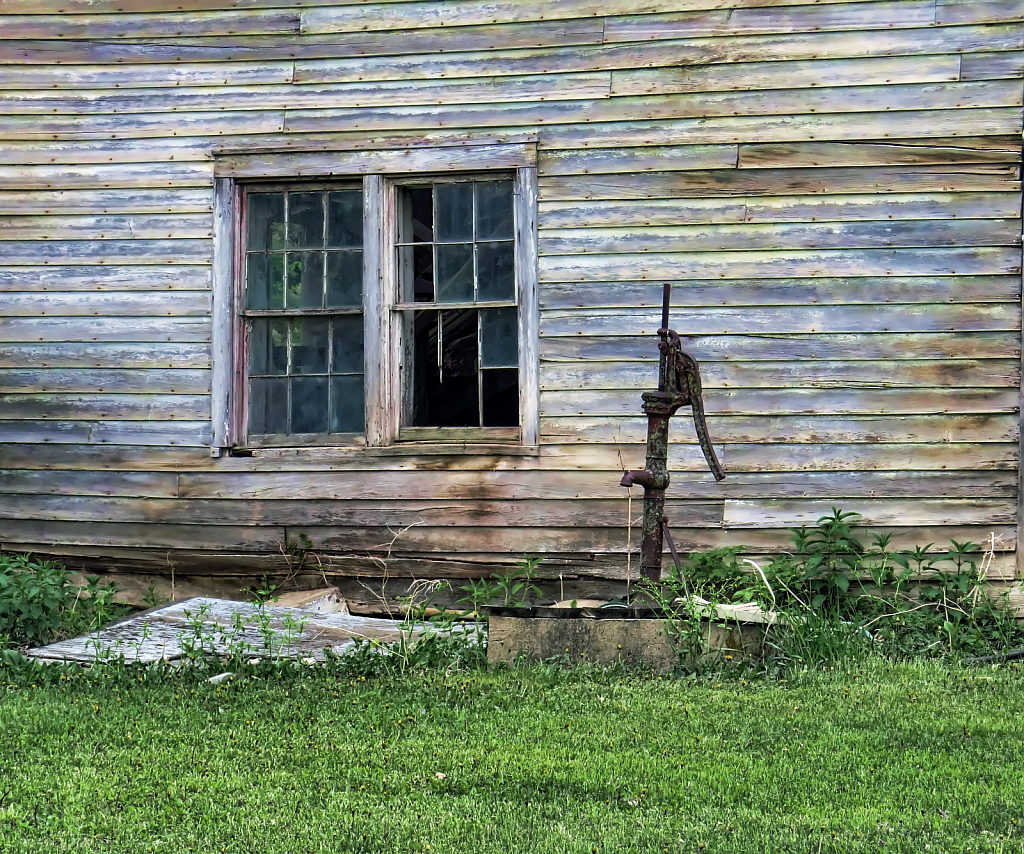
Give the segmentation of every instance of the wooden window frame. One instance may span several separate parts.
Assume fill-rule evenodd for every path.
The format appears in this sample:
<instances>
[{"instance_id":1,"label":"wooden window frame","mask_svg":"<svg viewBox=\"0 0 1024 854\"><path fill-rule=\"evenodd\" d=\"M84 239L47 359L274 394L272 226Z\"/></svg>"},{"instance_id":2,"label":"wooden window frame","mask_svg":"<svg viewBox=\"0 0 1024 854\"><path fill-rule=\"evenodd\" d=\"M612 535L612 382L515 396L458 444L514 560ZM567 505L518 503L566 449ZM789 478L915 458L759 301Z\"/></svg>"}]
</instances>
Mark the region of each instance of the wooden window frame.
<instances>
[{"instance_id":1,"label":"wooden window frame","mask_svg":"<svg viewBox=\"0 0 1024 854\"><path fill-rule=\"evenodd\" d=\"M215 162L212 363L212 454L252 453L262 447L359 449L367 453L469 453L504 454L535 453L539 443L539 307L537 273L537 177L535 144L527 143L391 151L282 153L277 155L233 153ZM308 186L351 185L361 178L363 193L363 278L365 434L263 437L256 442L248 436L246 411L248 387L244 305L243 193L256 186L280 189L304 185L308 179L320 179ZM514 175L515 271L519 334L519 428L401 428L401 351L397 319L399 309L394 243L397 232L397 186L441 178L453 172L483 180L497 174Z\"/></svg>"}]
</instances>

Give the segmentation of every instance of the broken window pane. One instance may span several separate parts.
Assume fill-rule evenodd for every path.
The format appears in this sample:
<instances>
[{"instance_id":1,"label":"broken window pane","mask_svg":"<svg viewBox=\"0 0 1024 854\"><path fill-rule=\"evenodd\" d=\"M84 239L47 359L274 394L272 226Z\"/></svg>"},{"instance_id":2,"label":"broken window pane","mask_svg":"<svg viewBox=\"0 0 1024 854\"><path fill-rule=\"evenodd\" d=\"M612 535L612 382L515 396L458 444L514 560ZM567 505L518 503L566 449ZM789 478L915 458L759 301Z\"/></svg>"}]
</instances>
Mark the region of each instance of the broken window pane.
<instances>
[{"instance_id":1,"label":"broken window pane","mask_svg":"<svg viewBox=\"0 0 1024 854\"><path fill-rule=\"evenodd\" d=\"M513 427L519 425L519 396L518 369L490 369L481 371L482 393L482 426L505 427Z\"/></svg>"},{"instance_id":2,"label":"broken window pane","mask_svg":"<svg viewBox=\"0 0 1024 854\"><path fill-rule=\"evenodd\" d=\"M433 246L429 244L398 247L398 259L401 301L406 302L434 302Z\"/></svg>"},{"instance_id":3,"label":"broken window pane","mask_svg":"<svg viewBox=\"0 0 1024 854\"><path fill-rule=\"evenodd\" d=\"M476 309L446 311L428 310L414 312L414 358L413 387L411 391L411 426L458 427L479 426L478 356L477 349L478 332Z\"/></svg>"}]
</instances>

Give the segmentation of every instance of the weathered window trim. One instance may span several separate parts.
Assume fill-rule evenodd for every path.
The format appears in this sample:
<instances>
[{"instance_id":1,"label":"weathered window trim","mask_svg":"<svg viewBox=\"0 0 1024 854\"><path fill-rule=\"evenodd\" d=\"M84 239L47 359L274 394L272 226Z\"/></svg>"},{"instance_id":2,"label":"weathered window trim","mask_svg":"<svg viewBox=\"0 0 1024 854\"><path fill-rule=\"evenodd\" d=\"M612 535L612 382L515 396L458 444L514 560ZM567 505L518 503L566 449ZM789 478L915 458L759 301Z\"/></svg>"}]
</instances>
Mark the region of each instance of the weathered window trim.
<instances>
[{"instance_id":1,"label":"weathered window trim","mask_svg":"<svg viewBox=\"0 0 1024 854\"><path fill-rule=\"evenodd\" d=\"M217 457L226 449L293 448L308 449L334 447L366 453L388 449L393 453L535 453L539 442L539 313L537 289L537 185L536 148L534 142L416 149L331 152L267 152L224 155L215 159L212 366L212 453ZM351 179L361 176L363 188L364 387L366 404L366 436L287 436L278 441L247 436L245 405L244 283L240 278L242 178L247 186L317 178ZM496 170L515 171L514 203L517 301L519 321L520 428L470 428L466 431L406 427L400 442L400 345L394 330L397 309L397 279L392 248L396 210L396 187L399 180L449 172L485 173Z\"/></svg>"}]
</instances>

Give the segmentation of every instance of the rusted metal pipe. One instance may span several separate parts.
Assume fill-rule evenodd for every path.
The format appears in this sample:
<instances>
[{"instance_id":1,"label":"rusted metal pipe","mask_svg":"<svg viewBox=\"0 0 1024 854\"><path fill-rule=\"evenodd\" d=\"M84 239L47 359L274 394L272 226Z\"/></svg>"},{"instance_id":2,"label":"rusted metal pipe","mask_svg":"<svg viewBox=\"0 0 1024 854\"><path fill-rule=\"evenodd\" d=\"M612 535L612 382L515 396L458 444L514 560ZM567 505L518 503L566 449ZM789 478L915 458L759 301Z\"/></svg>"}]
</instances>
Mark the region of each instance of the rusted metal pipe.
<instances>
[{"instance_id":1,"label":"rusted metal pipe","mask_svg":"<svg viewBox=\"0 0 1024 854\"><path fill-rule=\"evenodd\" d=\"M700 447L716 480L723 480L725 474L717 458L708 432L704 411L699 366L695 358L682 348L678 334L668 327L671 285L666 282L663 292L662 324L657 333L660 339L659 385L657 391L645 391L642 395L642 408L648 419L647 451L645 469L625 472L620 482L625 487L636 485L644 487L644 504L641 551L641 575L655 581L660 580L665 526L664 507L666 491L671 481L667 465L670 419L681 407L690 406Z\"/></svg>"}]
</instances>

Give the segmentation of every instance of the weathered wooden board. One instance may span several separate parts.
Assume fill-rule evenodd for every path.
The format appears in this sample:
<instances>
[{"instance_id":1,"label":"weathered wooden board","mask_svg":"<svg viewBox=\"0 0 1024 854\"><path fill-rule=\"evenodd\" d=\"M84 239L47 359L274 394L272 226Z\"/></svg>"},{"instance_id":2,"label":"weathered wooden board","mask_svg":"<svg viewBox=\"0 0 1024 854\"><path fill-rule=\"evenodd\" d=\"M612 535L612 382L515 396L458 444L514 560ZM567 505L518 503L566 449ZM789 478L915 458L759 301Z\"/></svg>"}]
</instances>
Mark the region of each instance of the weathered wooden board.
<instances>
[{"instance_id":1,"label":"weathered wooden board","mask_svg":"<svg viewBox=\"0 0 1024 854\"><path fill-rule=\"evenodd\" d=\"M1021 254L1018 248L958 248L902 249L816 250L684 253L680 252L601 254L574 256L540 256L539 261L539 279L542 284L554 282L696 278L744 278L765 277L769 274L782 278L796 277L876 275L924 276L1020 274ZM805 331L825 331L819 328Z\"/></svg>"},{"instance_id":2,"label":"weathered wooden board","mask_svg":"<svg viewBox=\"0 0 1024 854\"><path fill-rule=\"evenodd\" d=\"M108 215L0 216L0 240L43 240L66 239L80 240L111 239L212 238L212 218L207 214L161 215L142 214L137 216Z\"/></svg>"},{"instance_id":3,"label":"weathered wooden board","mask_svg":"<svg viewBox=\"0 0 1024 854\"><path fill-rule=\"evenodd\" d=\"M0 135L14 139L89 139L119 137L138 138L183 135L208 135L212 137L228 134L274 134L284 131L284 111L251 111L231 112L201 112L197 111L135 114L61 115L35 116L0 116Z\"/></svg>"},{"instance_id":4,"label":"weathered wooden board","mask_svg":"<svg viewBox=\"0 0 1024 854\"><path fill-rule=\"evenodd\" d=\"M139 394L173 394L204 395L210 393L210 372L205 370L169 369L123 369L119 368L85 369L22 368L18 369L0 369L0 393L52 394L57 392ZM7 398L11 406L18 410L17 398Z\"/></svg>"},{"instance_id":5,"label":"weathered wooden board","mask_svg":"<svg viewBox=\"0 0 1024 854\"><path fill-rule=\"evenodd\" d=\"M82 291L129 292L204 291L210 288L210 267L205 265L169 265L165 267L153 265L123 266L95 266L91 265L71 266L48 265L44 267L22 266L0 268L0 292L18 291L23 292L78 292Z\"/></svg>"},{"instance_id":6,"label":"weathered wooden board","mask_svg":"<svg viewBox=\"0 0 1024 854\"><path fill-rule=\"evenodd\" d=\"M720 335L817 333L989 331L1016 329L1020 323L1020 306L1013 304L984 305L871 305L795 307L725 308L721 307L673 312L672 321L688 335ZM548 311L541 318L541 336L607 335L655 335L660 323L660 312L640 309L619 310L612 314L598 310Z\"/></svg>"},{"instance_id":7,"label":"weathered wooden board","mask_svg":"<svg viewBox=\"0 0 1024 854\"><path fill-rule=\"evenodd\" d=\"M288 133L338 129L338 124L363 131L386 130L457 123L472 127L501 126L509 124L538 125L670 119L686 117L804 114L822 112L854 112L1018 106L1023 102L1020 88L1011 81L994 80L959 83L907 84L898 94L892 86L873 86L795 90L771 90L757 93L729 92L623 97L550 103L462 104L454 116L451 107L417 106L394 108L354 108L329 110L287 110L284 126ZM0 130L17 138L30 138L43 132L94 133L102 128L106 119L99 115L63 120L37 118L38 128L25 117L0 118ZM150 133L161 119L156 115L132 116L127 134ZM237 114L223 113L223 118Z\"/></svg>"},{"instance_id":8,"label":"weathered wooden board","mask_svg":"<svg viewBox=\"0 0 1024 854\"><path fill-rule=\"evenodd\" d=\"M169 189L148 189L131 191L106 189L102 190L68 190L0 191L0 208L5 216L37 215L162 213L175 214L212 212L212 193L207 190Z\"/></svg>"},{"instance_id":9,"label":"weathered wooden board","mask_svg":"<svg viewBox=\"0 0 1024 854\"><path fill-rule=\"evenodd\" d=\"M161 317L208 317L210 312L210 294L208 290L193 291L171 290L150 292L130 291L75 291L71 292L39 291L0 291L0 316L8 316L117 317L138 316Z\"/></svg>"},{"instance_id":10,"label":"weathered wooden board","mask_svg":"<svg viewBox=\"0 0 1024 854\"><path fill-rule=\"evenodd\" d=\"M541 147L557 149L682 144L758 143L828 140L875 140L901 137L912 132L915 137L1002 136L1021 133L1020 109L1004 107L975 109L935 109L900 112L861 113L816 115L710 116L705 118L595 122L582 125L551 125L544 127L540 140Z\"/></svg>"},{"instance_id":11,"label":"weathered wooden board","mask_svg":"<svg viewBox=\"0 0 1024 854\"><path fill-rule=\"evenodd\" d=\"M164 340L170 339L171 343L124 343L73 342L60 335L51 343L20 343L0 345L0 368L17 368L29 365L52 368L102 368L113 364L123 368L209 368L211 363L209 343L183 343L182 336L167 333L164 327ZM121 327L132 329L137 325L135 321L125 321Z\"/></svg>"},{"instance_id":12,"label":"weathered wooden board","mask_svg":"<svg viewBox=\"0 0 1024 854\"><path fill-rule=\"evenodd\" d=\"M0 442L32 444L101 444L143 446L177 446L208 447L211 435L210 426L207 421L142 422L138 421L43 421L16 420L12 421L0 421Z\"/></svg>"},{"instance_id":13,"label":"weathered wooden board","mask_svg":"<svg viewBox=\"0 0 1024 854\"><path fill-rule=\"evenodd\" d=\"M981 53L961 56L960 80L990 79L1003 77L1014 78L1024 76L1024 51L1008 51L993 53Z\"/></svg>"},{"instance_id":14,"label":"weathered wooden board","mask_svg":"<svg viewBox=\"0 0 1024 854\"><path fill-rule=\"evenodd\" d=\"M578 201L541 201L539 219L541 229L646 226L673 226L702 223L892 220L919 220L987 218L1008 218L1020 216L1021 197L1019 192L944 192L923 194L896 193L892 194L826 195L791 195L779 196L634 200L593 200L581 205Z\"/></svg>"},{"instance_id":15,"label":"weathered wooden board","mask_svg":"<svg viewBox=\"0 0 1024 854\"><path fill-rule=\"evenodd\" d=\"M980 525L1003 526L1016 524L1016 502L996 499L970 499L950 500L921 498L913 500L865 499L846 504L842 510L860 514L860 518L854 521L859 525ZM726 500L725 505L724 525L729 528L796 527L815 524L821 516L831 516L831 504L812 501L744 501Z\"/></svg>"},{"instance_id":16,"label":"weathered wooden board","mask_svg":"<svg viewBox=\"0 0 1024 854\"><path fill-rule=\"evenodd\" d=\"M1021 148L1017 141L1008 141L993 145L991 141L981 140L979 145L969 138L961 140L942 141L934 140L875 143L848 142L830 143L756 144L740 146L738 164L740 168L777 168L853 166L881 166L897 164L915 165L994 162L999 163L1020 162Z\"/></svg>"},{"instance_id":17,"label":"weathered wooden board","mask_svg":"<svg viewBox=\"0 0 1024 854\"><path fill-rule=\"evenodd\" d=\"M350 473L324 473L314 478L302 473L182 473L178 478L180 498L293 499L298 493L307 499L365 499L418 498L484 500L606 498L622 498L622 486L606 472L574 472L569 475L542 478L531 472L383 472L355 480ZM670 497L715 500L730 497L784 498L809 497L825 499L851 497L1016 497L1017 481L1016 472L902 472L805 472L778 474L734 474L717 484L708 473L674 473ZM59 494L109 494L95 487L87 493L61 489ZM51 476L52 484L59 484L62 472L38 472L39 476ZM104 473L81 473L86 484L89 476L100 483ZM12 492L0 476L0 492Z\"/></svg>"},{"instance_id":18,"label":"weathered wooden board","mask_svg":"<svg viewBox=\"0 0 1024 854\"><path fill-rule=\"evenodd\" d=\"M672 281L671 306L676 307L807 305L829 305L941 303L1007 303L1019 300L1021 293L1021 281L1016 275L999 276L798 278L792 279L707 279ZM543 289L541 305L542 309L661 307L663 300L663 282L626 282L551 283Z\"/></svg>"},{"instance_id":19,"label":"weathered wooden board","mask_svg":"<svg viewBox=\"0 0 1024 854\"><path fill-rule=\"evenodd\" d=\"M611 72L586 73L488 77L477 80L397 81L247 87L226 89L218 94L216 105L220 110L337 109L404 104L456 105L541 100L599 99L610 97ZM89 90L71 94L65 91L0 94L0 109L11 115L45 115L57 112L76 115L122 113L136 114L196 111L210 108L210 95L207 87L179 87L175 88L119 91Z\"/></svg>"},{"instance_id":20,"label":"weathered wooden board","mask_svg":"<svg viewBox=\"0 0 1024 854\"><path fill-rule=\"evenodd\" d=\"M1019 168L1013 164L976 164L969 166L930 166L882 167L863 169L849 167L809 169L737 169L691 172L685 171L579 177L575 176L551 176L540 179L541 190L549 200L634 199L652 199L695 196L722 196L858 193L925 193L954 191L1019 190Z\"/></svg>"},{"instance_id":21,"label":"weathered wooden board","mask_svg":"<svg viewBox=\"0 0 1024 854\"><path fill-rule=\"evenodd\" d=\"M971 24L985 22L1002 22L1024 19L1024 10L1016 0L987 0L981 3L970 0L937 0L935 8L935 24Z\"/></svg>"},{"instance_id":22,"label":"weathered wooden board","mask_svg":"<svg viewBox=\"0 0 1024 854\"><path fill-rule=\"evenodd\" d=\"M69 419L174 420L178 419L193 420L209 418L210 398L205 394L109 394L0 394L0 409L7 420L48 418Z\"/></svg>"},{"instance_id":23,"label":"weathered wooden board","mask_svg":"<svg viewBox=\"0 0 1024 854\"><path fill-rule=\"evenodd\" d=\"M871 221L761 224L757 223L605 228L547 229L540 232L539 251L541 256L622 253L651 253L684 251L690 253L742 250L747 251L793 249L850 249L884 247L918 247L1011 246L1019 244L1021 239L1021 219L989 220L970 219L962 220Z\"/></svg>"},{"instance_id":24,"label":"weathered wooden board","mask_svg":"<svg viewBox=\"0 0 1024 854\"><path fill-rule=\"evenodd\" d=\"M213 170L211 163L158 163L73 165L0 165L0 185L6 190L63 190L101 188L206 187L212 179ZM79 107L56 104L46 112L67 109L78 111ZM10 105L0 103L0 109L7 113Z\"/></svg>"},{"instance_id":25,"label":"weathered wooden board","mask_svg":"<svg viewBox=\"0 0 1024 854\"><path fill-rule=\"evenodd\" d=\"M389 32L375 32L295 36L291 35L234 37L227 35L204 37L175 36L151 40L45 40L41 39L9 40L0 44L0 63L50 64L55 63L88 64L262 61L348 57L422 54L459 51L492 50L498 45L507 49L601 43L603 36L603 19L570 19L516 24L443 27L403 32L399 40Z\"/></svg>"},{"instance_id":26,"label":"weathered wooden board","mask_svg":"<svg viewBox=\"0 0 1024 854\"><path fill-rule=\"evenodd\" d=\"M22 342L28 344L43 342L61 343L68 342L138 342L173 343L210 342L210 322L204 318L101 317L79 318L18 318L0 318L0 343Z\"/></svg>"},{"instance_id":27,"label":"weathered wooden board","mask_svg":"<svg viewBox=\"0 0 1024 854\"><path fill-rule=\"evenodd\" d=\"M510 50L497 50L457 53L427 53L417 56L361 57L356 59L296 61L292 83L325 83L357 80L434 79L535 73L539 71L569 73L613 70L612 95L665 94L669 92L771 89L797 87L960 81L958 56L875 57L847 60L806 60L690 66L685 69L657 69L650 78L640 77L649 66L663 66L667 61L656 48L641 44L629 44ZM656 82L659 70L664 72L664 86ZM4 68L0 65L0 88L4 85ZM31 66L21 73L27 77L32 74ZM1011 75L993 74L994 78Z\"/></svg>"},{"instance_id":28,"label":"weathered wooden board","mask_svg":"<svg viewBox=\"0 0 1024 854\"><path fill-rule=\"evenodd\" d=\"M69 90L111 88L157 88L182 85L193 86L251 86L271 84L284 84L293 82L294 62L277 62L229 63L216 63L149 65L124 68L104 65L85 66L63 64L47 65L0 65L0 90L22 91L41 90Z\"/></svg>"},{"instance_id":29,"label":"weathered wooden board","mask_svg":"<svg viewBox=\"0 0 1024 854\"><path fill-rule=\"evenodd\" d=\"M217 499L162 499L48 496L0 496L0 518L10 520L20 519L174 524L280 526L309 525L377 527L383 523L399 530L410 525L440 527L570 526L581 520L594 527L625 527L627 515L626 489L618 499L583 500L573 503L543 500L497 501L415 501L398 499L389 503L384 515L378 502L359 500L307 501L301 500L241 501ZM693 527L721 526L724 502L668 501L666 510ZM1007 499L993 499L990 504L1002 506ZM944 502L958 507L959 502Z\"/></svg>"},{"instance_id":30,"label":"weathered wooden board","mask_svg":"<svg viewBox=\"0 0 1024 854\"><path fill-rule=\"evenodd\" d=\"M175 498L178 494L178 476L170 472L36 471L14 471L0 469L0 493L32 495L83 495ZM0 465L2 465L6 449L0 448Z\"/></svg>"},{"instance_id":31,"label":"weathered wooden board","mask_svg":"<svg viewBox=\"0 0 1024 854\"><path fill-rule=\"evenodd\" d=\"M1016 414L984 415L955 415L951 414L874 416L830 416L826 415L784 416L759 414L746 416L717 415L709 419L709 427L715 444L740 443L825 443L836 444L866 442L933 443L956 442L960 443L1011 442L1018 439L1020 433ZM541 419L541 437L544 444L562 444L572 442L630 445L646 442L647 419L637 414L632 416L604 417L552 417ZM695 443L696 437L687 426L670 431L672 444ZM68 439L56 436L53 441L78 441L68 429Z\"/></svg>"},{"instance_id":32,"label":"weathered wooden board","mask_svg":"<svg viewBox=\"0 0 1024 854\"><path fill-rule=\"evenodd\" d=\"M978 331L959 333L904 333L808 334L790 334L771 332L755 335L695 335L684 329L683 345L702 363L706 361L754 359L773 360L817 359L1010 358L1021 355L1020 336L1017 331L989 332ZM541 361L614 360L639 360L658 361L657 341L652 334L617 337L605 337L579 334L575 337L541 337Z\"/></svg>"},{"instance_id":33,"label":"weathered wooden board","mask_svg":"<svg viewBox=\"0 0 1024 854\"><path fill-rule=\"evenodd\" d=\"M720 414L748 415L753 413L806 415L821 414L891 414L972 413L1014 412L1019 405L1018 394L1006 389L962 389L874 390L857 389L837 390L821 390L783 389L779 390L721 389L708 396L704 406L709 415ZM586 391L541 392L541 416L591 416L632 414L638 409L636 391Z\"/></svg>"},{"instance_id":34,"label":"weathered wooden board","mask_svg":"<svg viewBox=\"0 0 1024 854\"><path fill-rule=\"evenodd\" d=\"M727 388L783 388L794 387L817 388L979 388L1018 387L1020 383L1020 363L1018 359L996 360L959 359L931 361L828 361L710 362L701 371L702 384L705 390ZM644 389L657 387L657 373L652 364L633 362L590 362L545 363L541 366L540 386L543 391L582 389Z\"/></svg>"},{"instance_id":35,"label":"weathered wooden board","mask_svg":"<svg viewBox=\"0 0 1024 854\"><path fill-rule=\"evenodd\" d=\"M1 20L8 39L80 39L159 38L188 35L192 36L215 35L292 34L300 32L300 13L292 11L247 9L242 11L193 11L177 10L173 12L120 15L52 15L48 16L5 14Z\"/></svg>"},{"instance_id":36,"label":"weathered wooden board","mask_svg":"<svg viewBox=\"0 0 1024 854\"><path fill-rule=\"evenodd\" d=\"M595 2L591 0L550 0L542 4L520 4L496 9L493 5L477 0L461 0L440 5L428 2L393 5L358 4L310 9L302 13L302 32L307 33L338 33L394 29L414 29L441 26L463 26L578 17L623 15L638 16L641 23L653 18L649 27L639 31L625 30L635 18L606 20L606 40L631 41L643 38L668 38L735 31L799 31L811 29L931 25L934 19L932 2L870 2L871 12L857 9L861 4L841 4L827 14L819 7L800 6L792 11L741 7L749 4L666 0ZM649 13L683 11L675 18L679 29L666 33L668 16ZM731 13L717 10L723 5L735 8Z\"/></svg>"}]
</instances>

